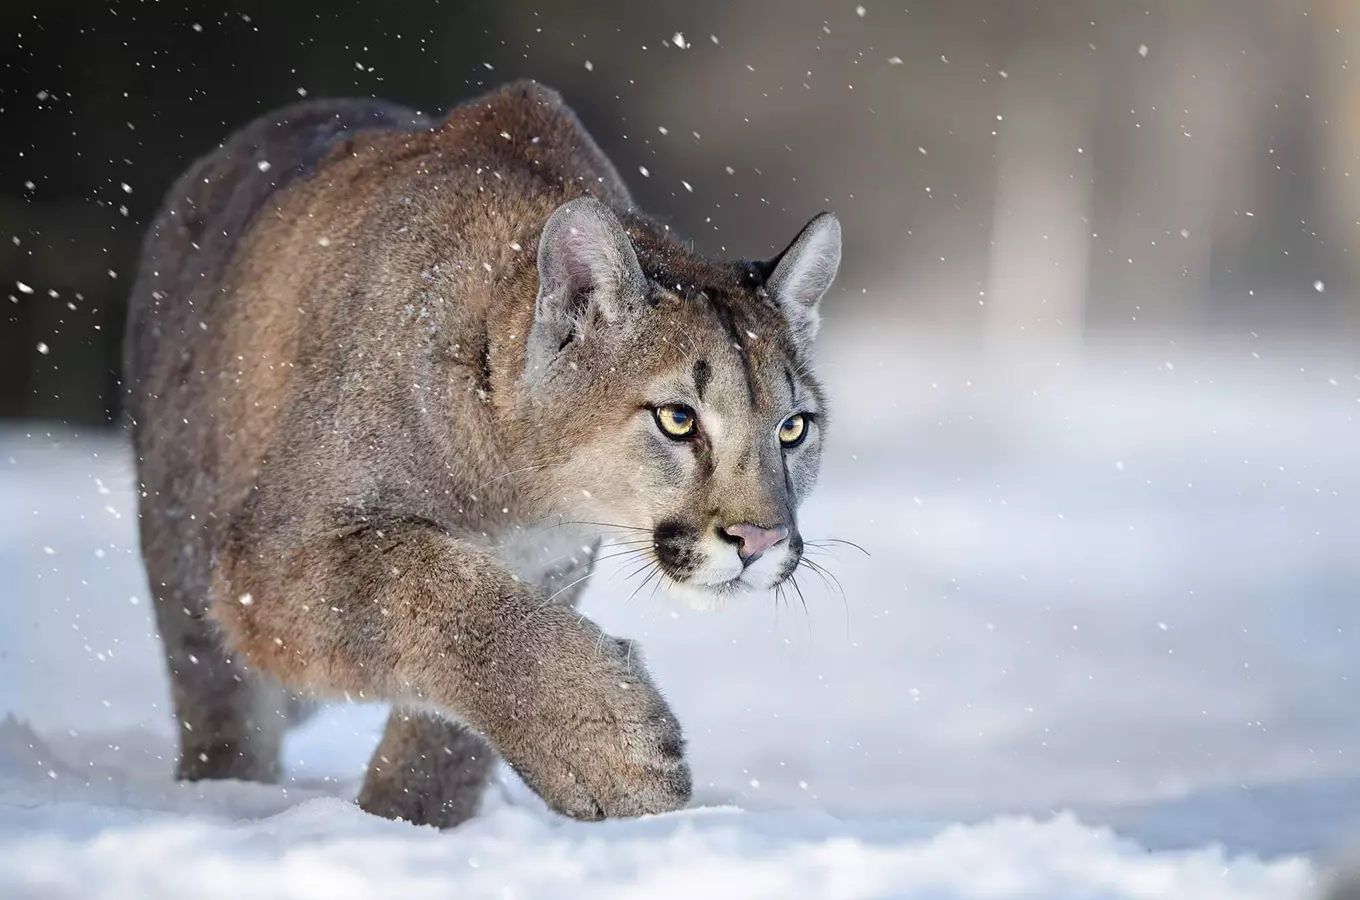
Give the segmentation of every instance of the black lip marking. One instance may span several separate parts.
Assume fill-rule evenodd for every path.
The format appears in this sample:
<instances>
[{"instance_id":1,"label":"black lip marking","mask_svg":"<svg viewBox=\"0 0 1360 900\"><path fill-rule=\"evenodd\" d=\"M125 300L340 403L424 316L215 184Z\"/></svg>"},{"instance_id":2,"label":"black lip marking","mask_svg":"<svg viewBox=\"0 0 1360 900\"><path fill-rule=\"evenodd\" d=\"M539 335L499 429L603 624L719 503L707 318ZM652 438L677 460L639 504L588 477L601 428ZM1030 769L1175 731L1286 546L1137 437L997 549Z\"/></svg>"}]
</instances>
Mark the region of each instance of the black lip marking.
<instances>
[{"instance_id":1,"label":"black lip marking","mask_svg":"<svg viewBox=\"0 0 1360 900\"><path fill-rule=\"evenodd\" d=\"M655 526L653 533L653 544L657 559L670 575L683 577L691 574L698 562L695 548L698 536L698 530L687 524L676 521L664 521Z\"/></svg>"},{"instance_id":2,"label":"black lip marking","mask_svg":"<svg viewBox=\"0 0 1360 900\"><path fill-rule=\"evenodd\" d=\"M786 562L776 577L776 583L781 583L788 579L799 566L804 549L804 542L795 526L788 540L789 550Z\"/></svg>"}]
</instances>

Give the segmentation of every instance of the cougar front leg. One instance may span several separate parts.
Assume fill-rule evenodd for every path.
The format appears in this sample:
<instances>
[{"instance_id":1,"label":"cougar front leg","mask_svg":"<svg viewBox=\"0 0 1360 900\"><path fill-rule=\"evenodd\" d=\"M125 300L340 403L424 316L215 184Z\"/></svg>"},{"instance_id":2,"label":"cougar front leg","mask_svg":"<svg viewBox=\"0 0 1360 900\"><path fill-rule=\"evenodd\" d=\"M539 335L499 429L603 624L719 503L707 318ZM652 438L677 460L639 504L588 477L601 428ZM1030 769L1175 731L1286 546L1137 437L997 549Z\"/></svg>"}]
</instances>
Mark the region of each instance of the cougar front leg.
<instances>
[{"instance_id":1,"label":"cougar front leg","mask_svg":"<svg viewBox=\"0 0 1360 900\"><path fill-rule=\"evenodd\" d=\"M386 817L448 829L474 816L497 759L494 749L469 729L429 713L397 706L390 713L382 741L374 753L358 802L365 811ZM583 591L599 546L598 540L577 555L557 562L538 585L554 603L573 607Z\"/></svg>"},{"instance_id":2,"label":"cougar front leg","mask_svg":"<svg viewBox=\"0 0 1360 900\"><path fill-rule=\"evenodd\" d=\"M643 669L639 654L629 643L604 635L596 625L516 578L492 556L423 522L396 521L308 539L285 528L261 529L268 537L258 545L238 539L218 570L215 612L251 665L269 672L289 686L386 699L408 707L436 707L485 738L549 805L565 815L587 819L656 813L681 807L692 788L679 725ZM393 741L406 745L399 730Z\"/></svg>"}]
</instances>

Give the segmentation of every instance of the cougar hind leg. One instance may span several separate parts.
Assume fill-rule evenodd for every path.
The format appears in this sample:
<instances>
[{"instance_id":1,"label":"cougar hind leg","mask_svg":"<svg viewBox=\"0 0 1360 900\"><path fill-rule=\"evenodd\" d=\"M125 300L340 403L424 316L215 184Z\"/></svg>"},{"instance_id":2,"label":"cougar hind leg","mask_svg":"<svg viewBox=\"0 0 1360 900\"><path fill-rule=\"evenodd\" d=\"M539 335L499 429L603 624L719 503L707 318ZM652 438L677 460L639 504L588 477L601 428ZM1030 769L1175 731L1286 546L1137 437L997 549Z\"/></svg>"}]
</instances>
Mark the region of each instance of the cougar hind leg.
<instances>
[{"instance_id":1,"label":"cougar hind leg","mask_svg":"<svg viewBox=\"0 0 1360 900\"><path fill-rule=\"evenodd\" d=\"M281 776L281 739L289 723L292 698L285 690L250 672L225 653L211 623L201 612L168 598L156 598L157 618L170 677L173 706L178 728L179 752L175 773L179 780L226 779L274 782Z\"/></svg>"},{"instance_id":2,"label":"cougar hind leg","mask_svg":"<svg viewBox=\"0 0 1360 900\"><path fill-rule=\"evenodd\" d=\"M303 704L281 687L246 669L226 652L216 626L207 615L208 568L194 544L174 528L150 526L154 518L143 513L142 547L153 598L153 607L169 676L179 747L175 775L180 780L227 779L274 782L281 776L281 740L288 724L299 719Z\"/></svg>"},{"instance_id":3,"label":"cougar hind leg","mask_svg":"<svg viewBox=\"0 0 1360 900\"><path fill-rule=\"evenodd\" d=\"M417 711L396 707L390 713L382 740L373 755L365 782L358 798L359 807L372 814L447 829L476 815L485 788L492 774L497 756L489 745L464 727Z\"/></svg>"}]
</instances>

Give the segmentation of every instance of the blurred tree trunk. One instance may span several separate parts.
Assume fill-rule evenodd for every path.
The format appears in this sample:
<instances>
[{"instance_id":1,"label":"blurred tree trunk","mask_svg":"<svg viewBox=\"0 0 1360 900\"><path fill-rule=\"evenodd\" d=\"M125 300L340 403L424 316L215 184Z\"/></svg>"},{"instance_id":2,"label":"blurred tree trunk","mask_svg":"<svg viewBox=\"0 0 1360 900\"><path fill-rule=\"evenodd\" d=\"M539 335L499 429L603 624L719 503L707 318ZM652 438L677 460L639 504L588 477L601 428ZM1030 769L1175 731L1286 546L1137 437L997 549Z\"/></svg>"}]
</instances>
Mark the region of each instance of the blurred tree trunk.
<instances>
[{"instance_id":1,"label":"blurred tree trunk","mask_svg":"<svg viewBox=\"0 0 1360 900\"><path fill-rule=\"evenodd\" d=\"M1008 18L999 109L989 276L985 299L987 337L997 350L1019 357L1030 357L1037 348L1046 361L1075 354L1081 343L1088 278L1089 223L1092 188L1089 141L1099 63L1082 38L1085 27L1079 2L1046 4L1044 16L1017 4L1006 9Z\"/></svg>"},{"instance_id":2,"label":"blurred tree trunk","mask_svg":"<svg viewBox=\"0 0 1360 900\"><path fill-rule=\"evenodd\" d=\"M1347 49L1355 50L1355 37L1360 34L1360 4L1352 0L1311 0L1311 10L1321 21L1318 62L1321 73L1319 89L1323 96L1325 121L1323 132L1322 164L1329 175L1328 182L1332 187L1322 198L1327 234L1333 247L1333 264L1339 269L1337 281L1351 289L1352 295L1339 299L1341 324L1352 332L1360 328L1360 78L1360 57L1351 57Z\"/></svg>"},{"instance_id":3,"label":"blurred tree trunk","mask_svg":"<svg viewBox=\"0 0 1360 900\"><path fill-rule=\"evenodd\" d=\"M1197 326L1196 317L1209 312L1215 227L1221 185L1239 185L1246 165L1243 131L1246 120L1241 95L1232 85L1244 75L1239 71L1240 33L1225 20L1225 3L1166 4L1150 17L1130 7L1126 18L1111 20L1104 31L1109 62L1103 77L1100 126L1096 147L1100 202L1095 213L1092 253L1093 282L1102 286L1092 301L1091 325L1097 329L1128 329L1142 333L1176 331Z\"/></svg>"}]
</instances>

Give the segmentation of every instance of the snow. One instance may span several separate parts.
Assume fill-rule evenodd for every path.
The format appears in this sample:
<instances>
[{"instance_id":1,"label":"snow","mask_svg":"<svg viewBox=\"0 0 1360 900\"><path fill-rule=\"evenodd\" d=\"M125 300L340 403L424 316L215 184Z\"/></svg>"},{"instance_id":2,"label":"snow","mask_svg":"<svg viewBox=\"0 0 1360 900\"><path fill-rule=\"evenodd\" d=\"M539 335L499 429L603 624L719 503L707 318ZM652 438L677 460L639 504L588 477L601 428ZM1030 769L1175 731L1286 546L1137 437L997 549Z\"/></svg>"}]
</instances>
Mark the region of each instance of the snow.
<instances>
[{"instance_id":1,"label":"snow","mask_svg":"<svg viewBox=\"0 0 1360 900\"><path fill-rule=\"evenodd\" d=\"M843 338L821 368L836 404L824 477L802 518L805 536L852 539L873 555L838 546L822 557L845 591L802 577L807 609L760 600L703 615L633 589L608 562L584 604L609 630L640 639L654 674L686 727L697 788L690 810L644 820L584 825L555 818L507 771L498 776L479 819L448 833L367 817L350 803L385 714L379 706L330 707L287 740L288 778L283 785L173 784L167 690L138 559L129 454L121 439L33 424L0 431L0 719L0 841L0 896L17 898L218 896L363 898L424 892L458 897L826 897L1273 900L1310 897L1336 849L1360 831L1360 654L1356 654L1360 469L1360 376L1316 347L1118 350L1060 366L876 344Z\"/></svg>"}]
</instances>

